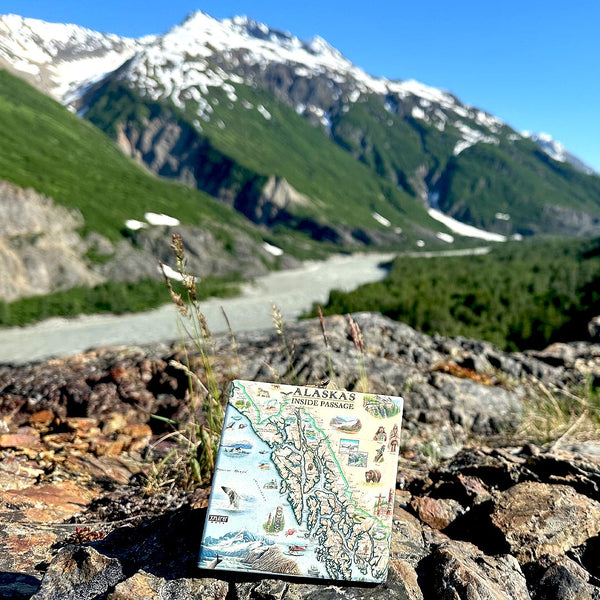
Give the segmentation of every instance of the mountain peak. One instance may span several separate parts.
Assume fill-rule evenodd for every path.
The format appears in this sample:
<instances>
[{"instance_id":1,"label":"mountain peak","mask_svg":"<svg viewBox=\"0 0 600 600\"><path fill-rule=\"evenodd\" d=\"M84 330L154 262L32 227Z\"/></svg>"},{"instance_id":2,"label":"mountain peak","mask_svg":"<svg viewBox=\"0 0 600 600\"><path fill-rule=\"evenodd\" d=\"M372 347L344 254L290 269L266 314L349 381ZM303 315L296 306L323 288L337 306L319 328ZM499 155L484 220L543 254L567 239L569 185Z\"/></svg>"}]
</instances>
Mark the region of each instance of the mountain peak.
<instances>
[{"instance_id":1,"label":"mountain peak","mask_svg":"<svg viewBox=\"0 0 600 600\"><path fill-rule=\"evenodd\" d=\"M315 35L307 44L307 48L312 52L317 55L324 55L328 54L333 56L338 59L342 60L346 60L343 56L341 52L328 43L325 39L318 35Z\"/></svg>"}]
</instances>

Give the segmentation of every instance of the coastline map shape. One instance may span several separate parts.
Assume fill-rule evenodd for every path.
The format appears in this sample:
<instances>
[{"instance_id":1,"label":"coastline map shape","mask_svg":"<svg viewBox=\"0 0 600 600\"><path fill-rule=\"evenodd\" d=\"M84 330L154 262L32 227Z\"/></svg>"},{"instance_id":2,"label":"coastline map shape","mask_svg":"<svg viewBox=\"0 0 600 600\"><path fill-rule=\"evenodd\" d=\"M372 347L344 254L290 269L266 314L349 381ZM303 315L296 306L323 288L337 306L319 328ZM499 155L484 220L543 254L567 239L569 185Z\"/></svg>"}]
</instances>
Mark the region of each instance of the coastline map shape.
<instances>
[{"instance_id":1,"label":"coastline map shape","mask_svg":"<svg viewBox=\"0 0 600 600\"><path fill-rule=\"evenodd\" d=\"M387 575L403 401L400 397L300 386L234 380L231 387L202 538L198 566L204 568L352 581L383 582Z\"/></svg>"}]
</instances>

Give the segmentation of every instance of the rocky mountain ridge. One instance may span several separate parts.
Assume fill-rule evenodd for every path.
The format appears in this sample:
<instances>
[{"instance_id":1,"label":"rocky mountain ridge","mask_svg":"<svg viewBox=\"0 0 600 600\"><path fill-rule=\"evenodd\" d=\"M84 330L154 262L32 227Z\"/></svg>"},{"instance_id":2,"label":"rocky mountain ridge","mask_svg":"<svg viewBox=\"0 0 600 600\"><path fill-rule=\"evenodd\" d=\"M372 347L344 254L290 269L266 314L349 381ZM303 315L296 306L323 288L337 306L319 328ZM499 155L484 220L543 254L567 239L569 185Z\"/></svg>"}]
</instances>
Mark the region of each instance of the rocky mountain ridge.
<instances>
[{"instance_id":1,"label":"rocky mountain ridge","mask_svg":"<svg viewBox=\"0 0 600 600\"><path fill-rule=\"evenodd\" d=\"M276 30L242 15L220 21L200 11L189 15L181 25L174 26L163 36L149 35L137 40L111 34L102 34L77 25L49 23L12 14L0 16L0 61L9 68L32 75L31 82L53 80L51 85L37 84L41 89L69 106L75 104L89 86L134 57L139 77L145 56L135 56L160 38L159 47L168 53L191 42L190 54L209 55L223 55L224 62L235 53L235 59L225 65L230 69L233 63L244 74L244 66L253 67L259 64L268 69L270 63L288 63L294 70L294 76L305 76L310 69L312 77L325 74L337 84L352 79L358 87L346 91L346 95L374 92L383 95L397 94L402 97L413 96L421 101L421 108L428 108L427 102L437 103L446 108L454 108L459 116L474 118L480 123L502 125L501 119L481 111L471 114L460 109L458 100L449 93L413 80L395 81L373 77L347 59L319 35L308 41L303 41L289 33ZM526 131L521 134L531 138L556 160L570 162L582 170L589 172L589 168L546 133L537 134ZM295 103L296 111L308 117L312 113L324 126L328 126L321 100L314 105L309 97L299 95L300 88L287 93L287 100ZM223 83L215 73L209 73L205 80L196 82L199 87ZM344 93L339 88L329 93L331 102ZM72 62L78 67L61 70L59 65ZM76 75L86 69L91 75L83 80ZM194 47L200 35L204 39L201 49ZM154 89L156 81L148 79L145 83ZM182 101L175 95L170 98L176 105ZM281 85L272 89L285 95ZM277 77L266 75L264 83ZM416 107L415 116L425 118ZM52 74L41 73L44 67Z\"/></svg>"},{"instance_id":2,"label":"rocky mountain ridge","mask_svg":"<svg viewBox=\"0 0 600 600\"><path fill-rule=\"evenodd\" d=\"M429 337L375 314L352 315L364 335L365 355L356 352L346 320L336 316L325 321L335 380L349 390L358 384L361 360L365 365L372 391L403 394L406 408L395 503L389 575L385 584L368 587L290 578L273 579L197 570L195 566L208 493L205 487L187 493L152 479L151 454L166 455L172 448L172 440L158 440L166 432L164 421L150 419L150 413L185 421L190 416L185 372L176 366L183 356L180 348L104 348L69 358L15 368L0 367L0 496L1 518L0 588L5 597L47 599L92 597L110 600L138 597L157 599L178 598L308 599L317 598L431 598L534 599L598 598L600 583L597 554L600 544L600 450L591 415L571 396L571 415L542 441L540 424L555 408L533 423L531 407L544 399L562 403L584 381L600 382L600 348L597 341L557 345L537 354L507 354L476 340ZM290 375L289 359L277 332L254 332L236 336L236 355L227 336L215 338L213 366L224 390L231 377L270 379ZM318 319L287 327L288 340L294 340L292 362L301 384L321 381L328 371ZM191 365L204 377L199 361L192 354Z\"/></svg>"}]
</instances>

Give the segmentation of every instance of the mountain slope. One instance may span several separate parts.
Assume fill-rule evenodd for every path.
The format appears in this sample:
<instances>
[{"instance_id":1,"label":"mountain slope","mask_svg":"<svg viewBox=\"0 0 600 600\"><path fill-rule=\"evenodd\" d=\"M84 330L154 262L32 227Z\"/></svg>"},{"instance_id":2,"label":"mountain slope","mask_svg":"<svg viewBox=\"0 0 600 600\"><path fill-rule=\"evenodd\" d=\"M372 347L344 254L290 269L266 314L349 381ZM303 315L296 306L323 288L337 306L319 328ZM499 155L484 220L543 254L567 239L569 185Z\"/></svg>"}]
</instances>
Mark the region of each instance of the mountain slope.
<instances>
[{"instance_id":1,"label":"mountain slope","mask_svg":"<svg viewBox=\"0 0 600 600\"><path fill-rule=\"evenodd\" d=\"M194 124L196 107L189 105L181 111L165 103L145 101L123 83L112 81L97 91L99 100L92 103L85 117L116 138L124 150L141 159L159 174L191 183L230 204L253 221L272 227L285 227L306 232L316 239L327 240L343 245L356 245L360 243L396 244L428 234L433 240L433 232L444 228L435 223L416 200L359 164L288 107L266 93L237 83L235 89L241 100L237 105L228 102L222 90L214 90L210 97L215 106L210 120L204 121L200 129ZM289 192L283 198L275 193L283 187ZM377 220L377 214L389 221L388 227Z\"/></svg>"},{"instance_id":2,"label":"mountain slope","mask_svg":"<svg viewBox=\"0 0 600 600\"><path fill-rule=\"evenodd\" d=\"M72 114L62 106L5 71L0 71L0 130L4 133L0 150L0 181L11 182L0 188L4 219L13 224L12 229L0 228L0 254L11 259L11 263L5 262L4 277L16 284L12 290L4 289L3 297L9 299L27 293L46 293L72 286L108 280L137 280L145 277L158 278L157 261L171 262L169 226L181 225L177 229L189 243L191 267L197 275L222 275L245 270L248 274L264 272L268 265L281 261L262 248L262 235L234 211L198 191L157 178L124 156L110 139L93 126ZM45 233L57 239L59 229L64 237L65 253L73 254L73 261L64 263L54 277L40 277L41 270L47 272L51 265L44 265L44 246L40 241ZM47 261L55 260L56 254L46 253ZM21 193L19 188L30 188L36 192ZM68 209L66 215L59 211L60 206ZM34 222L35 210L41 216ZM83 273L78 279L73 274L77 272Z\"/></svg>"}]
</instances>

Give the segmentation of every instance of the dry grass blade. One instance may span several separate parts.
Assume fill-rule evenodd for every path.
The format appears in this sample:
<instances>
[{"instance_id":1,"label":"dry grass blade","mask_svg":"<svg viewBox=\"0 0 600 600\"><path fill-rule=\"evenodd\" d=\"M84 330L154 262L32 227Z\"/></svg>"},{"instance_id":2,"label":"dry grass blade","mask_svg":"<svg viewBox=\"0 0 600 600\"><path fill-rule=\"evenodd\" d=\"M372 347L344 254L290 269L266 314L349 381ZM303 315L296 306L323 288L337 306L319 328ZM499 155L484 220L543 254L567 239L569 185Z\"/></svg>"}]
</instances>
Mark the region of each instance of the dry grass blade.
<instances>
[{"instance_id":1,"label":"dry grass blade","mask_svg":"<svg viewBox=\"0 0 600 600\"><path fill-rule=\"evenodd\" d=\"M355 348L359 354L359 380L357 386L358 391L363 392L367 392L369 387L365 362L365 349L363 335L358 323L348 313L347 318L350 329L350 335Z\"/></svg>"},{"instance_id":2,"label":"dry grass blade","mask_svg":"<svg viewBox=\"0 0 600 600\"><path fill-rule=\"evenodd\" d=\"M288 363L286 373L290 373L290 379L292 383L296 384L298 380L294 364L294 347L293 342L291 348L288 343L285 332L282 313L278 307L273 302L271 305L271 315L274 326L282 341L282 342Z\"/></svg>"},{"instance_id":3,"label":"dry grass blade","mask_svg":"<svg viewBox=\"0 0 600 600\"><path fill-rule=\"evenodd\" d=\"M168 423L177 429L175 433L161 440L171 439L176 445L155 467L151 477L154 486L179 484L187 488L193 483L208 483L214 470L216 453L224 418L224 411L220 401L219 386L212 369L211 348L211 335L206 319L199 306L197 287L197 279L187 271L183 240L179 234L173 234L171 244L175 258L178 277L183 287L182 293L175 290L164 264L159 263L172 300L177 309L179 330L183 338L187 335L187 340L192 342L199 354L204 373L205 384L197 373L191 369L185 339L182 339L186 362L171 361L170 366L184 372L188 381L188 391L190 420L186 423ZM202 408L201 414L196 408Z\"/></svg>"}]
</instances>

